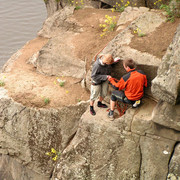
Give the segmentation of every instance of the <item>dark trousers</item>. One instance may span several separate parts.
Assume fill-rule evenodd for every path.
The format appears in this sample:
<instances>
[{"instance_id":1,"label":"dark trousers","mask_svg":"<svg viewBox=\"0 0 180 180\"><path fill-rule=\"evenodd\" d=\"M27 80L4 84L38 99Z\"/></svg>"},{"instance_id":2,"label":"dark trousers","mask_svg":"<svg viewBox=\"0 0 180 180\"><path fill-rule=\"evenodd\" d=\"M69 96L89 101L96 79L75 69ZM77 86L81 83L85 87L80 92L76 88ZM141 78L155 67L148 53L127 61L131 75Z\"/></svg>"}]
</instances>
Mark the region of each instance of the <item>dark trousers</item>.
<instances>
[{"instance_id":1,"label":"dark trousers","mask_svg":"<svg viewBox=\"0 0 180 180\"><path fill-rule=\"evenodd\" d=\"M112 92L111 99L113 101L118 101L116 100L123 102L123 103L134 104L135 101L132 101L128 99L125 95L124 91L122 91L116 90Z\"/></svg>"}]
</instances>

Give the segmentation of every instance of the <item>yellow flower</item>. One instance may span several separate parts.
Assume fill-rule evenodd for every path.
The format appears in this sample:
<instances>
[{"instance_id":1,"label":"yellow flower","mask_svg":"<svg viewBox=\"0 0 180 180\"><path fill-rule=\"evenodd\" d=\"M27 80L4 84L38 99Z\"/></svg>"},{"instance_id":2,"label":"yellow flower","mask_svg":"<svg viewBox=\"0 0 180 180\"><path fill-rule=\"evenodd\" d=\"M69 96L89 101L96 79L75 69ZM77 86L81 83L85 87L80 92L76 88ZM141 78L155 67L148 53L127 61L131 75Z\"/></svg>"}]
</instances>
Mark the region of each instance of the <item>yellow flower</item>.
<instances>
[{"instance_id":1,"label":"yellow flower","mask_svg":"<svg viewBox=\"0 0 180 180\"><path fill-rule=\"evenodd\" d=\"M55 154L56 154L56 150L53 148L51 148L51 152Z\"/></svg>"},{"instance_id":2,"label":"yellow flower","mask_svg":"<svg viewBox=\"0 0 180 180\"><path fill-rule=\"evenodd\" d=\"M107 23L109 22L107 18L104 22Z\"/></svg>"},{"instance_id":3,"label":"yellow flower","mask_svg":"<svg viewBox=\"0 0 180 180\"><path fill-rule=\"evenodd\" d=\"M46 152L46 155L51 156L51 152Z\"/></svg>"},{"instance_id":4,"label":"yellow flower","mask_svg":"<svg viewBox=\"0 0 180 180\"><path fill-rule=\"evenodd\" d=\"M55 86L57 84L55 80L54 82Z\"/></svg>"},{"instance_id":5,"label":"yellow flower","mask_svg":"<svg viewBox=\"0 0 180 180\"><path fill-rule=\"evenodd\" d=\"M53 158L52 158L55 162L57 159L57 155Z\"/></svg>"},{"instance_id":6,"label":"yellow flower","mask_svg":"<svg viewBox=\"0 0 180 180\"><path fill-rule=\"evenodd\" d=\"M67 89L66 91L67 95L69 92Z\"/></svg>"},{"instance_id":7,"label":"yellow flower","mask_svg":"<svg viewBox=\"0 0 180 180\"><path fill-rule=\"evenodd\" d=\"M125 4L125 7L129 6L127 5L129 4Z\"/></svg>"},{"instance_id":8,"label":"yellow flower","mask_svg":"<svg viewBox=\"0 0 180 180\"><path fill-rule=\"evenodd\" d=\"M112 8L112 12L116 11L114 10L116 9Z\"/></svg>"},{"instance_id":9,"label":"yellow flower","mask_svg":"<svg viewBox=\"0 0 180 180\"><path fill-rule=\"evenodd\" d=\"M128 2L127 0L127 4L130 4L129 0Z\"/></svg>"},{"instance_id":10,"label":"yellow flower","mask_svg":"<svg viewBox=\"0 0 180 180\"><path fill-rule=\"evenodd\" d=\"M123 0L120 1L123 2Z\"/></svg>"}]
</instances>

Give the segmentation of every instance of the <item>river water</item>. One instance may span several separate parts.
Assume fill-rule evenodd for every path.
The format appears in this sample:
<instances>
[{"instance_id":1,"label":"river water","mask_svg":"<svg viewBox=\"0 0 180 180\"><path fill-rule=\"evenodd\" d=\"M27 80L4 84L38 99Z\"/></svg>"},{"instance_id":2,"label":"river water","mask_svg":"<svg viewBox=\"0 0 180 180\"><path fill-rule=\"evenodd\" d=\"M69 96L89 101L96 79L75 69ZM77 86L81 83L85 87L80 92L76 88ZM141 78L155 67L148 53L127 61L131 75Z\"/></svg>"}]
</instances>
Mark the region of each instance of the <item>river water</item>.
<instances>
[{"instance_id":1,"label":"river water","mask_svg":"<svg viewBox=\"0 0 180 180\"><path fill-rule=\"evenodd\" d=\"M19 49L28 41L35 38L37 36L37 32L41 29L43 23L47 16L46 9L45 5L43 0L0 0L0 69L1 69L3 65L11 56L13 54Z\"/></svg>"}]
</instances>

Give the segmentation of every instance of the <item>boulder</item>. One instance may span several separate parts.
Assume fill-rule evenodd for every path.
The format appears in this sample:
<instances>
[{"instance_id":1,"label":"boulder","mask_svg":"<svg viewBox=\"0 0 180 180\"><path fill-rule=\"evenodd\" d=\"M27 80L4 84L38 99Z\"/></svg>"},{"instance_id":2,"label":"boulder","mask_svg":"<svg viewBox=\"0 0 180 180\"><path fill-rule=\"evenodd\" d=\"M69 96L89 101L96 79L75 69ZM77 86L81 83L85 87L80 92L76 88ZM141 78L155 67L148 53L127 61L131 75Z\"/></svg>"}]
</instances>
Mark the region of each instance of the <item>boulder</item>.
<instances>
[{"instance_id":1,"label":"boulder","mask_svg":"<svg viewBox=\"0 0 180 180\"><path fill-rule=\"evenodd\" d=\"M180 51L180 46L179 48L180 40L180 26L179 26L174 37L173 41L170 45L167 51L162 60L162 62L159 68L158 69L157 77L152 81L152 88L151 88L153 95L157 98L167 102L173 105L178 103L179 101L180 103L180 55L179 57Z\"/></svg>"},{"instance_id":2,"label":"boulder","mask_svg":"<svg viewBox=\"0 0 180 180\"><path fill-rule=\"evenodd\" d=\"M83 80L85 69L85 61L83 61L75 56L74 49L73 44L72 46L71 40L74 34L70 32L65 32L67 33L62 33L62 36L55 37L50 39L48 43L40 50L39 55L36 61L37 72L38 71L47 75L64 76L68 76L78 78L82 78Z\"/></svg>"},{"instance_id":3,"label":"boulder","mask_svg":"<svg viewBox=\"0 0 180 180\"><path fill-rule=\"evenodd\" d=\"M149 8L141 7L139 8L127 7L121 15L117 23L117 26L125 24L130 21L133 21L134 20L144 13L149 11Z\"/></svg>"},{"instance_id":4,"label":"boulder","mask_svg":"<svg viewBox=\"0 0 180 180\"><path fill-rule=\"evenodd\" d=\"M152 116L152 118L153 122L154 122L161 125L177 131L180 131L180 106L179 104L174 106L168 103L163 101L159 101L155 108L154 109Z\"/></svg>"},{"instance_id":5,"label":"boulder","mask_svg":"<svg viewBox=\"0 0 180 180\"><path fill-rule=\"evenodd\" d=\"M78 27L75 22L69 20L68 17L72 15L74 11L74 7L72 6L68 7L66 7L61 10L57 11L51 16L47 18L43 24L43 25L42 29L38 32L38 36L47 37L45 38L50 38L57 35L60 30L65 30L63 31L72 30L73 32L73 29L78 28Z\"/></svg>"},{"instance_id":6,"label":"boulder","mask_svg":"<svg viewBox=\"0 0 180 180\"><path fill-rule=\"evenodd\" d=\"M37 71L38 71L47 75L65 76L69 76L77 78L82 78L83 80L85 68L85 62L76 56L74 50L75 52L74 46L71 41L72 41L72 38L76 35L75 31L76 33L80 31L81 27L74 19L68 18L73 14L74 8L75 7L65 7L65 8L61 10L56 12L53 16L49 17L45 22L42 29L39 33L40 36L51 38L45 46L40 51L38 56L33 63L37 67Z\"/></svg>"}]
</instances>

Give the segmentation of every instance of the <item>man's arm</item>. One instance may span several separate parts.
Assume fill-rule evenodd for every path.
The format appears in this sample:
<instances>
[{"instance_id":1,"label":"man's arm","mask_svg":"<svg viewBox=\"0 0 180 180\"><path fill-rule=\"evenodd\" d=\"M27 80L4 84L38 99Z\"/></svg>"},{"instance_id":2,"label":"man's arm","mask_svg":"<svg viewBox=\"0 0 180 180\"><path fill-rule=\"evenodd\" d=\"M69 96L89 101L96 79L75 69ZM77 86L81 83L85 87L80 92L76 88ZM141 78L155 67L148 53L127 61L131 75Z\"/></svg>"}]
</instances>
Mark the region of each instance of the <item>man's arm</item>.
<instances>
[{"instance_id":1,"label":"man's arm","mask_svg":"<svg viewBox=\"0 0 180 180\"><path fill-rule=\"evenodd\" d=\"M114 78L110 77L108 79L111 84L115 90L116 89L121 90L125 88L125 82L122 77L117 83Z\"/></svg>"}]
</instances>

